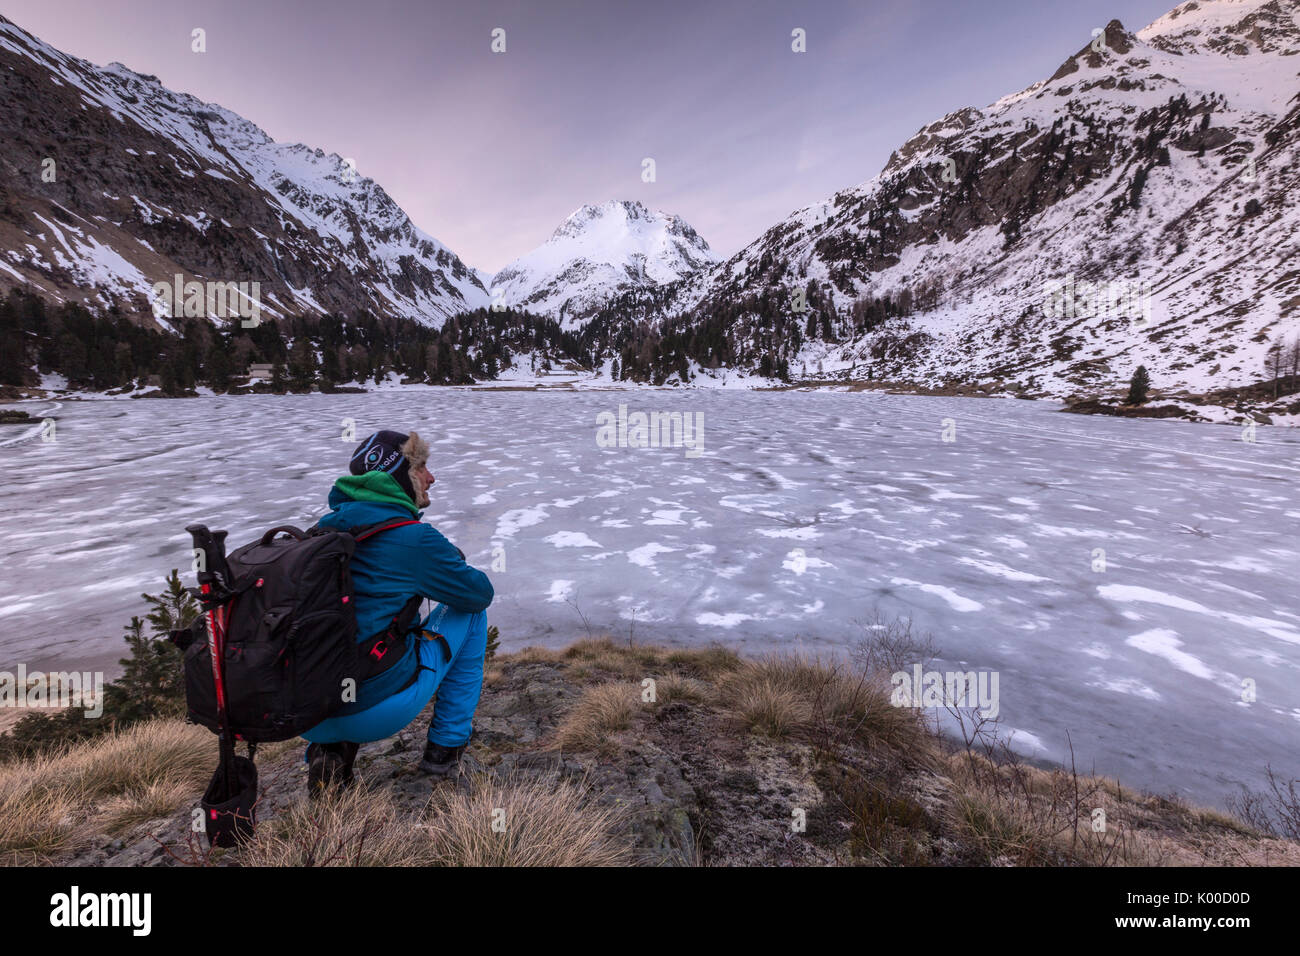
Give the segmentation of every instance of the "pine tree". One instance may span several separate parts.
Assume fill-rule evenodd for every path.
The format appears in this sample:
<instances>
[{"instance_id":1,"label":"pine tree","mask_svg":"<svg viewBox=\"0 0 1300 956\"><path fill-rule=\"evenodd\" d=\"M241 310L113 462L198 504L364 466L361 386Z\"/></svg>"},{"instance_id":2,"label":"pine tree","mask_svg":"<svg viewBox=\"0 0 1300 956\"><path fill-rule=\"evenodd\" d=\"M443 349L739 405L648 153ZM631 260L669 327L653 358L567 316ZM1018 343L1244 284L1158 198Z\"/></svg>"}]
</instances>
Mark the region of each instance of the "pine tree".
<instances>
[{"instance_id":1,"label":"pine tree","mask_svg":"<svg viewBox=\"0 0 1300 956\"><path fill-rule=\"evenodd\" d=\"M164 395L175 395L181 390L177 370L175 364L170 361L164 361L160 374L160 387Z\"/></svg>"},{"instance_id":2,"label":"pine tree","mask_svg":"<svg viewBox=\"0 0 1300 956\"><path fill-rule=\"evenodd\" d=\"M58 365L70 383L74 385L84 383L89 377L86 348L82 341L74 335L66 333L59 338L58 345Z\"/></svg>"},{"instance_id":3,"label":"pine tree","mask_svg":"<svg viewBox=\"0 0 1300 956\"><path fill-rule=\"evenodd\" d=\"M18 309L19 303L18 294L15 289L4 302L0 302L0 384L23 385L26 377L25 344L25 336L19 320Z\"/></svg>"},{"instance_id":4,"label":"pine tree","mask_svg":"<svg viewBox=\"0 0 1300 956\"><path fill-rule=\"evenodd\" d=\"M320 372L320 378L324 387L330 387L342 380L343 376L336 349L329 347L322 349L322 360Z\"/></svg>"},{"instance_id":5,"label":"pine tree","mask_svg":"<svg viewBox=\"0 0 1300 956\"><path fill-rule=\"evenodd\" d=\"M1146 167L1139 167L1135 175L1130 191L1130 206L1134 208L1138 208L1140 204L1140 198L1146 183L1148 174Z\"/></svg>"},{"instance_id":6,"label":"pine tree","mask_svg":"<svg viewBox=\"0 0 1300 956\"><path fill-rule=\"evenodd\" d=\"M140 595L152 608L144 620L135 615L124 629L130 656L118 660L123 667L123 675L107 688L106 708L118 723L127 723L162 715L178 715L183 712L184 698L183 665L180 652L169 638L171 630L184 630L198 618L200 610L195 600L184 588L177 571L173 570L166 583L167 589L160 595ZM151 636L144 633L146 620L152 632Z\"/></svg>"},{"instance_id":7,"label":"pine tree","mask_svg":"<svg viewBox=\"0 0 1300 956\"><path fill-rule=\"evenodd\" d=\"M155 647L157 642L143 633L144 623L138 616L133 616L126 628L124 637L129 649L129 655L118 662L123 666L123 675L115 682L110 696L114 698L111 710L114 719L128 722L158 715L163 697L162 686L169 678L158 666L163 662ZM178 668L180 662L173 662Z\"/></svg>"},{"instance_id":8,"label":"pine tree","mask_svg":"<svg viewBox=\"0 0 1300 956\"><path fill-rule=\"evenodd\" d=\"M219 334L214 336L214 340L209 349L207 359L206 375L208 383L213 390L223 392L229 388L232 371L232 361L226 350L226 344L224 338Z\"/></svg>"},{"instance_id":9,"label":"pine tree","mask_svg":"<svg viewBox=\"0 0 1300 956\"><path fill-rule=\"evenodd\" d=\"M1139 364L1130 381L1129 390L1125 405L1140 405L1145 402L1150 384L1150 379L1145 366Z\"/></svg>"},{"instance_id":10,"label":"pine tree","mask_svg":"<svg viewBox=\"0 0 1300 956\"><path fill-rule=\"evenodd\" d=\"M182 630L190 626L201 612L198 603L186 588L181 580L177 569L173 569L166 580L166 591L160 595L141 594L141 596L153 609L145 616L155 636L165 638L172 630Z\"/></svg>"},{"instance_id":11,"label":"pine tree","mask_svg":"<svg viewBox=\"0 0 1300 956\"><path fill-rule=\"evenodd\" d=\"M1284 337L1279 335L1270 346L1266 353L1265 364L1266 370L1273 380L1274 388L1274 399L1279 396L1280 378L1287 364L1286 353L1286 347Z\"/></svg>"},{"instance_id":12,"label":"pine tree","mask_svg":"<svg viewBox=\"0 0 1300 956\"><path fill-rule=\"evenodd\" d=\"M290 354L289 367L290 384L294 391L309 392L316 381L318 365L314 349L310 340L306 335L301 335L296 338Z\"/></svg>"}]
</instances>

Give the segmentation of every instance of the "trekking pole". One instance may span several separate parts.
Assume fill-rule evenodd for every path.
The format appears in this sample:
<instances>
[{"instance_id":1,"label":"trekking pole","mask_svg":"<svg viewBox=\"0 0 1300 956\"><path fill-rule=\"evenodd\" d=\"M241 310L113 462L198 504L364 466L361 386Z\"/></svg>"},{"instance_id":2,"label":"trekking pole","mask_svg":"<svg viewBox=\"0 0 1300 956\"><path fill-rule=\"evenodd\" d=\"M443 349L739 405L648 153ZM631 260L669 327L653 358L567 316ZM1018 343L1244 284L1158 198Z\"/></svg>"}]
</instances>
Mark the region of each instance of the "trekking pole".
<instances>
[{"instance_id":1,"label":"trekking pole","mask_svg":"<svg viewBox=\"0 0 1300 956\"><path fill-rule=\"evenodd\" d=\"M195 550L202 554L202 562L197 574L201 605L207 613L209 627L210 651L218 716L219 764L228 790L237 787L238 779L234 758L235 749L229 726L225 692L224 671L224 648L229 592L229 570L225 557L224 546L226 531L211 532L206 526L197 524L185 527L191 535Z\"/></svg>"},{"instance_id":2,"label":"trekking pole","mask_svg":"<svg viewBox=\"0 0 1300 956\"><path fill-rule=\"evenodd\" d=\"M238 735L234 724L225 670L225 651L232 615L232 604L242 583L234 581L225 553L226 531L210 531L206 526L197 524L185 528L191 535L198 563L197 574L199 588L192 589L207 617L209 651L216 711L216 726L219 742L219 763L200 802L205 816L205 826L210 847L230 848L253 836L257 795L257 776L251 742L249 758L240 758L235 751ZM202 681L202 671L193 676ZM211 727L210 718L201 722Z\"/></svg>"}]
</instances>

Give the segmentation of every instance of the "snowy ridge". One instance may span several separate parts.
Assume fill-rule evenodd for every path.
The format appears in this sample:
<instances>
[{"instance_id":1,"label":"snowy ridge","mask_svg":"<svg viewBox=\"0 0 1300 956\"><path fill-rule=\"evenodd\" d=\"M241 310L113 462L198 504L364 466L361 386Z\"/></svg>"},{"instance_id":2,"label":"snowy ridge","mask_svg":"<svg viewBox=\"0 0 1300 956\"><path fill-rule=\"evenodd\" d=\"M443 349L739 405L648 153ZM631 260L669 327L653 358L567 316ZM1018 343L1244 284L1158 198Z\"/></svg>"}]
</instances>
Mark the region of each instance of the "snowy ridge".
<instances>
[{"instance_id":1,"label":"snowy ridge","mask_svg":"<svg viewBox=\"0 0 1300 956\"><path fill-rule=\"evenodd\" d=\"M1290 264L1297 251L1297 103L1300 43L1297 0L1221 0L1185 3L1134 36L1116 21L1062 64L1054 76L982 109L961 109L924 128L893 155L878 177L793 213L727 262L684 283L675 305L686 312L768 289L792 289L813 282L825 289L842 315L860 298L912 292L921 304L910 318L862 335L840 328L833 342L810 341L790 364L820 365L829 373L901 377L937 386L953 381L983 381L1064 396L1127 376L1138 363L1146 364L1161 387L1222 388L1258 379L1269 340L1297 328L1300 277ZM1070 277L1104 284L1127 283L1150 290L1150 319L1142 325L1123 315L1044 316L1045 289Z\"/></svg>"},{"instance_id":2,"label":"snowy ridge","mask_svg":"<svg viewBox=\"0 0 1300 956\"><path fill-rule=\"evenodd\" d=\"M303 146L276 143L253 123L222 107L164 88L156 77L139 74L118 63L102 68L60 52L0 17L0 78L20 86L12 99L62 145L54 154L64 168L95 171L99 194L87 197L84 185L72 202L60 182L32 185L22 136L5 137L15 144L12 164L0 179L30 210L45 207L48 230L30 231L32 221L14 223L28 235L20 241L0 225L0 283L14 272L55 298L77 298L99 307L115 303L133 312L147 311L150 285L178 273L221 281L243 280L263 282L263 311L273 315L368 307L437 324L446 316L487 304L487 292L472 271L446 247L416 227L380 186L337 156ZM247 246L232 262L212 261L211 251L172 235L182 223L200 240L219 224L223 241Z\"/></svg>"}]
</instances>

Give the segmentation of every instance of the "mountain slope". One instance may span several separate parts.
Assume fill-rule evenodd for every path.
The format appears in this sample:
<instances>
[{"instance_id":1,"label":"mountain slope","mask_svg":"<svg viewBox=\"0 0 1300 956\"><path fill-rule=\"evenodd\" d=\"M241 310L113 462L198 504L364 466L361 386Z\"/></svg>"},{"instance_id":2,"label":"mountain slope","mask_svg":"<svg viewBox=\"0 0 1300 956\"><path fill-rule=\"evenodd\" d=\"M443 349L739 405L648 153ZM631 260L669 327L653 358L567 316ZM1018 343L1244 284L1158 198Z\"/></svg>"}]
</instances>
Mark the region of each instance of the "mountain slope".
<instances>
[{"instance_id":1,"label":"mountain slope","mask_svg":"<svg viewBox=\"0 0 1300 956\"><path fill-rule=\"evenodd\" d=\"M957 381L1013 384L1035 393L1066 394L1115 382L1144 362L1160 387L1207 388L1259 379L1269 339L1297 326L1300 273L1292 264L1297 248L1297 101L1300 43L1297 0L1219 0L1185 3L1134 36L1115 20L1048 78L983 110L963 108L924 128L893 154L878 177L794 213L726 262L684 283L675 307L703 317L746 297L779 292L785 301L811 283L839 315L788 359L847 374L906 379L936 385ZM1055 290L1089 281L1099 284L1101 304L1052 298ZM759 340L764 319L756 317L736 330Z\"/></svg>"},{"instance_id":2,"label":"mountain slope","mask_svg":"<svg viewBox=\"0 0 1300 956\"><path fill-rule=\"evenodd\" d=\"M600 205L584 205L569 216L543 245L511 263L493 277L490 288L501 294L504 304L559 318L567 328L578 324L611 298L623 292L670 284L716 263L719 259L693 228L678 216L649 210L637 201L610 201Z\"/></svg>"},{"instance_id":3,"label":"mountain slope","mask_svg":"<svg viewBox=\"0 0 1300 956\"><path fill-rule=\"evenodd\" d=\"M0 142L0 288L28 283L55 300L73 300L101 309L112 305L148 320L152 284L177 275L222 282L260 282L264 317L362 309L404 316L437 326L448 315L487 304L487 292L471 270L450 250L414 226L381 187L336 156L303 146L276 143L255 125L227 110L166 89L156 79L115 64L102 68L62 53L0 17Z\"/></svg>"}]
</instances>

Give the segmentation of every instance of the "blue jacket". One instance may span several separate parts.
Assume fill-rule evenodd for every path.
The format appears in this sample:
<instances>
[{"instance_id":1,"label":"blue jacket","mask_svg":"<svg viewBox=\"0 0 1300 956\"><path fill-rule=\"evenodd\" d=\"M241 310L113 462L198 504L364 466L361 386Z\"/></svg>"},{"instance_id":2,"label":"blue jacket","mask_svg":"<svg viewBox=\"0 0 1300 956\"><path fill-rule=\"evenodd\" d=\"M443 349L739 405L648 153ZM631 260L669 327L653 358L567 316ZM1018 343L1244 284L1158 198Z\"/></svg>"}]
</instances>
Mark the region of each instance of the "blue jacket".
<instances>
[{"instance_id":1,"label":"blue jacket","mask_svg":"<svg viewBox=\"0 0 1300 956\"><path fill-rule=\"evenodd\" d=\"M384 531L358 543L351 564L356 603L357 639L359 643L384 630L410 597L417 594L461 612L476 613L487 609L495 594L487 574L469 565L455 547L430 524L417 523ZM331 489L328 500L331 511L319 520L320 527L341 530L372 523L414 519L423 516L391 475L381 472L369 472L360 476L343 476ZM404 684L415 667L414 641L410 641L404 659L385 673L360 685L356 707L369 706Z\"/></svg>"}]
</instances>

